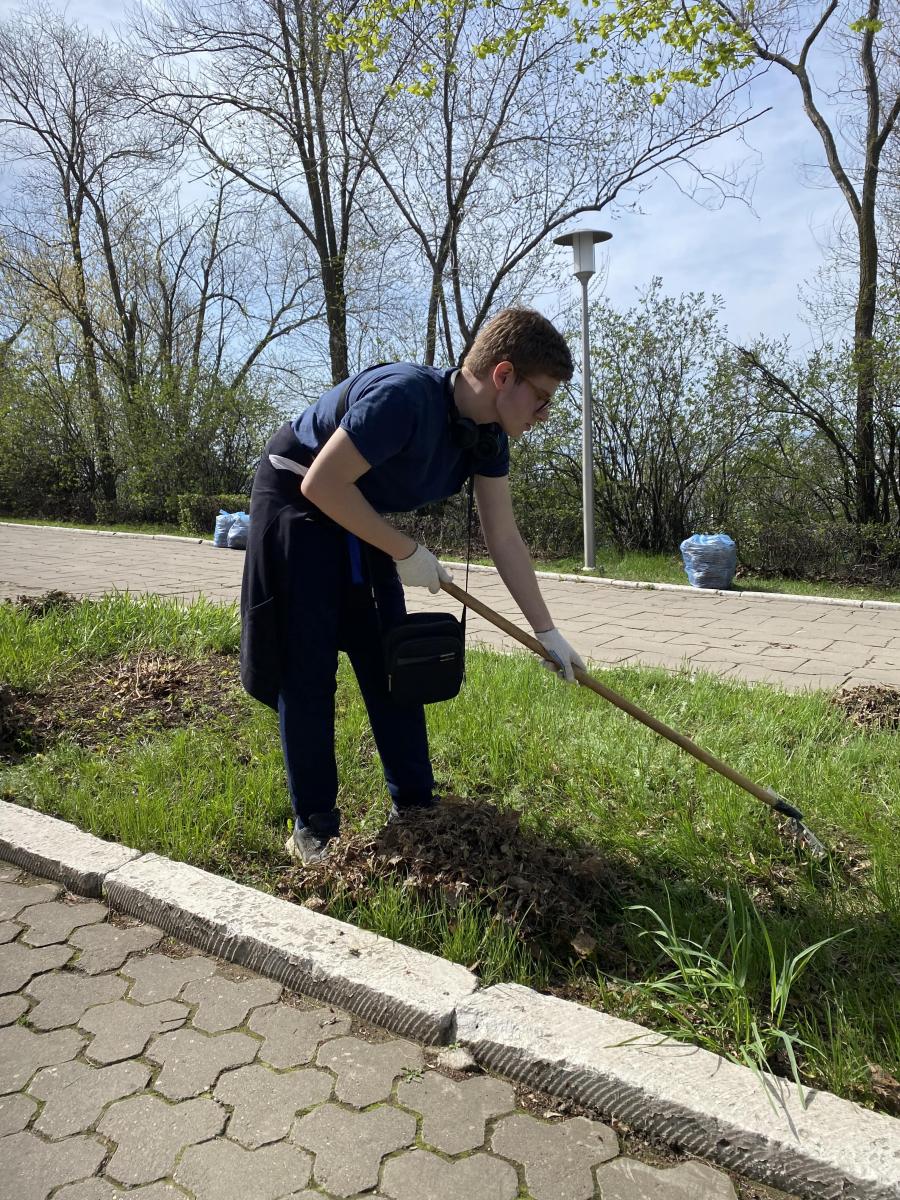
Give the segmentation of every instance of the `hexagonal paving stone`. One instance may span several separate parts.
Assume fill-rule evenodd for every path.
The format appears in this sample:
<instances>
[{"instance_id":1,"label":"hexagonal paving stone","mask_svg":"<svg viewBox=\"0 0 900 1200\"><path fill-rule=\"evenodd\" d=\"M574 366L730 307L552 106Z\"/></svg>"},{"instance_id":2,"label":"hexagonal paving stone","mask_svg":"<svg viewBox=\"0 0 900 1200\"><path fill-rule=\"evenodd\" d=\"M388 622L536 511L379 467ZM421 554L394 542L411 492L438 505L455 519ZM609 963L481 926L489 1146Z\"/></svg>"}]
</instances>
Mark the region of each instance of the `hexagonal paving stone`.
<instances>
[{"instance_id":1,"label":"hexagonal paving stone","mask_svg":"<svg viewBox=\"0 0 900 1200\"><path fill-rule=\"evenodd\" d=\"M65 1186L56 1193L54 1200L61 1198L65 1200L118 1200L123 1194L122 1190L115 1186L109 1181L104 1179L96 1178Z\"/></svg>"},{"instance_id":2,"label":"hexagonal paving stone","mask_svg":"<svg viewBox=\"0 0 900 1200\"><path fill-rule=\"evenodd\" d=\"M30 982L25 989L26 994L38 1001L29 1014L29 1024L38 1029L47 1030L76 1023L90 1007L121 999L127 987L127 981L118 976L108 975L92 978L66 972L43 975Z\"/></svg>"},{"instance_id":3,"label":"hexagonal paving stone","mask_svg":"<svg viewBox=\"0 0 900 1200\"><path fill-rule=\"evenodd\" d=\"M521 1164L524 1168L527 1187L534 1200L590 1200L594 1191L592 1168L618 1154L618 1140L613 1130L603 1124L579 1117L557 1124L547 1124L525 1113L517 1113L501 1120L492 1134L490 1145L494 1152Z\"/></svg>"},{"instance_id":4,"label":"hexagonal paving stone","mask_svg":"<svg viewBox=\"0 0 900 1200\"><path fill-rule=\"evenodd\" d=\"M0 945L14 940L23 927L19 923L9 920L0 922Z\"/></svg>"},{"instance_id":5,"label":"hexagonal paving stone","mask_svg":"<svg viewBox=\"0 0 900 1200\"><path fill-rule=\"evenodd\" d=\"M144 1064L129 1061L102 1068L92 1067L80 1062L70 1062L43 1070L32 1080L28 1092L46 1103L33 1129L54 1140L87 1130L98 1118L106 1105L143 1089L149 1080L151 1072Z\"/></svg>"},{"instance_id":6,"label":"hexagonal paving stone","mask_svg":"<svg viewBox=\"0 0 900 1200\"><path fill-rule=\"evenodd\" d=\"M248 1035L234 1032L211 1036L187 1028L157 1038L147 1050L147 1057L163 1066L153 1088L168 1098L178 1100L198 1095L210 1089L224 1070L241 1066L252 1061L256 1054L259 1043Z\"/></svg>"},{"instance_id":7,"label":"hexagonal paving stone","mask_svg":"<svg viewBox=\"0 0 900 1200\"><path fill-rule=\"evenodd\" d=\"M72 1059L85 1044L85 1039L74 1030L68 1029L46 1034L37 1034L20 1025L13 1025L0 1029L0 1094L6 1094L22 1090L38 1069L45 1066L58 1064Z\"/></svg>"},{"instance_id":8,"label":"hexagonal paving stone","mask_svg":"<svg viewBox=\"0 0 900 1200\"><path fill-rule=\"evenodd\" d=\"M336 1196L347 1197L376 1185L382 1157L414 1143L417 1122L413 1116L392 1106L381 1106L364 1113L349 1112L333 1104L326 1104L296 1122L290 1140L314 1153L313 1176L316 1184Z\"/></svg>"},{"instance_id":9,"label":"hexagonal paving stone","mask_svg":"<svg viewBox=\"0 0 900 1200\"><path fill-rule=\"evenodd\" d=\"M57 901L35 904L21 911L16 919L27 926L21 940L32 946L43 946L64 942L76 928L101 923L109 917L106 905L93 901L84 901L64 903Z\"/></svg>"},{"instance_id":10,"label":"hexagonal paving stone","mask_svg":"<svg viewBox=\"0 0 900 1200\"><path fill-rule=\"evenodd\" d=\"M37 949L32 949L18 942L0 945L0 994L10 994L18 991L35 976L62 966L72 957L74 950L69 946L53 946Z\"/></svg>"},{"instance_id":11,"label":"hexagonal paving stone","mask_svg":"<svg viewBox=\"0 0 900 1200\"><path fill-rule=\"evenodd\" d=\"M161 953L154 953L128 962L122 969L122 973L134 981L130 993L130 999L142 1004L154 1003L167 999L175 999L188 982L210 977L217 967L214 960L199 954L181 958L171 958Z\"/></svg>"},{"instance_id":12,"label":"hexagonal paving stone","mask_svg":"<svg viewBox=\"0 0 900 1200\"><path fill-rule=\"evenodd\" d=\"M185 1194L169 1182L159 1182L124 1191L106 1179L96 1178L79 1183L66 1186L55 1193L54 1200L121 1200L124 1196L129 1200L185 1200Z\"/></svg>"},{"instance_id":13,"label":"hexagonal paving stone","mask_svg":"<svg viewBox=\"0 0 900 1200\"><path fill-rule=\"evenodd\" d=\"M319 1045L328 1040L349 1034L352 1027L349 1015L328 1007L309 1010L300 1010L284 1004L278 1004L255 1010L249 1018L249 1028L263 1036L264 1041L258 1057L276 1068L286 1068L308 1063L314 1056Z\"/></svg>"},{"instance_id":14,"label":"hexagonal paving stone","mask_svg":"<svg viewBox=\"0 0 900 1200\"><path fill-rule=\"evenodd\" d=\"M352 1037L345 1037L328 1042L318 1050L317 1064L333 1071L338 1076L335 1091L336 1098L357 1108L361 1108L390 1096L394 1080L403 1073L422 1069L424 1058L421 1048L406 1041L395 1040L374 1044Z\"/></svg>"},{"instance_id":15,"label":"hexagonal paving stone","mask_svg":"<svg viewBox=\"0 0 900 1200\"><path fill-rule=\"evenodd\" d=\"M171 1001L145 1006L121 1000L90 1008L79 1021L79 1026L95 1035L86 1051L87 1058L100 1063L117 1062L141 1054L153 1036L176 1028L183 1024L189 1013L187 1006Z\"/></svg>"},{"instance_id":16,"label":"hexagonal paving stone","mask_svg":"<svg viewBox=\"0 0 900 1200\"><path fill-rule=\"evenodd\" d=\"M147 950L162 939L162 931L151 926L139 925L124 927L108 923L100 925L79 928L69 937L69 943L82 951L72 965L78 970L89 975L98 974L106 971L118 969L132 953Z\"/></svg>"},{"instance_id":17,"label":"hexagonal paving stone","mask_svg":"<svg viewBox=\"0 0 900 1200\"><path fill-rule=\"evenodd\" d=\"M28 1002L24 997L17 995L0 997L0 1026L12 1024L18 1020L28 1009Z\"/></svg>"},{"instance_id":18,"label":"hexagonal paving stone","mask_svg":"<svg viewBox=\"0 0 900 1200\"><path fill-rule=\"evenodd\" d=\"M259 1063L222 1074L215 1088L214 1098L234 1108L228 1127L228 1136L251 1149L286 1137L297 1113L327 1100L331 1095L333 1080L327 1072L315 1068L299 1069L280 1075Z\"/></svg>"},{"instance_id":19,"label":"hexagonal paving stone","mask_svg":"<svg viewBox=\"0 0 900 1200\"><path fill-rule=\"evenodd\" d=\"M0 1138L24 1130L37 1108L37 1104L22 1092L0 1097Z\"/></svg>"},{"instance_id":20,"label":"hexagonal paving stone","mask_svg":"<svg viewBox=\"0 0 900 1200\"><path fill-rule=\"evenodd\" d=\"M86 1180L82 1183L71 1183L54 1195L53 1200L121 1200L122 1196L127 1196L128 1200L185 1200L185 1193L173 1183L146 1183L143 1188L128 1188L126 1193L107 1180ZM317 1196L316 1200L322 1200L322 1196Z\"/></svg>"},{"instance_id":21,"label":"hexagonal paving stone","mask_svg":"<svg viewBox=\"0 0 900 1200\"><path fill-rule=\"evenodd\" d=\"M457 1162L448 1162L429 1151L415 1150L390 1159L383 1168L380 1190L392 1200L457 1200L464 1196L467 1200L513 1200L519 1192L517 1174L510 1164L480 1151Z\"/></svg>"},{"instance_id":22,"label":"hexagonal paving stone","mask_svg":"<svg viewBox=\"0 0 900 1200\"><path fill-rule=\"evenodd\" d=\"M44 1200L55 1187L93 1175L105 1157L106 1148L93 1137L74 1137L61 1144L46 1143L29 1131L10 1135L3 1143L3 1172L0 1194L5 1200Z\"/></svg>"},{"instance_id":23,"label":"hexagonal paving stone","mask_svg":"<svg viewBox=\"0 0 900 1200\"><path fill-rule=\"evenodd\" d=\"M515 1109L515 1092L509 1084L489 1077L471 1078L458 1082L431 1070L422 1076L402 1081L397 1088L398 1102L424 1116L422 1141L448 1154L457 1154L482 1146L485 1140L485 1125L487 1120Z\"/></svg>"},{"instance_id":24,"label":"hexagonal paving stone","mask_svg":"<svg viewBox=\"0 0 900 1200\"><path fill-rule=\"evenodd\" d=\"M23 909L31 905L55 899L63 890L59 885L46 883L29 886L6 882L1 882L0 887L0 920L12 919Z\"/></svg>"},{"instance_id":25,"label":"hexagonal paving stone","mask_svg":"<svg viewBox=\"0 0 900 1200\"><path fill-rule=\"evenodd\" d=\"M123 1184L149 1183L171 1174L178 1155L184 1147L215 1137L223 1131L227 1115L222 1106L209 1099L198 1099L172 1105L155 1096L144 1095L117 1102L107 1110L97 1128L99 1133L117 1143L117 1148L104 1171L109 1177Z\"/></svg>"},{"instance_id":26,"label":"hexagonal paving stone","mask_svg":"<svg viewBox=\"0 0 900 1200\"><path fill-rule=\"evenodd\" d=\"M211 1033L219 1032L234 1028L244 1023L251 1009L277 1001L281 993L281 986L273 981L260 978L255 978L236 982L219 975L213 975L207 979L189 984L182 993L182 1001L200 1006L190 1021L195 1027Z\"/></svg>"},{"instance_id":27,"label":"hexagonal paving stone","mask_svg":"<svg viewBox=\"0 0 900 1200\"><path fill-rule=\"evenodd\" d=\"M598 1168L597 1175L601 1200L736 1200L736 1192L729 1178L723 1173L705 1164L691 1161L669 1168L655 1168L631 1159L623 1158Z\"/></svg>"},{"instance_id":28,"label":"hexagonal paving stone","mask_svg":"<svg viewBox=\"0 0 900 1200\"><path fill-rule=\"evenodd\" d=\"M226 1139L191 1147L185 1151L174 1174L175 1182L189 1190L197 1200L271 1200L292 1195L305 1187L310 1177L311 1157L298 1148L285 1143L265 1146L255 1150L247 1150Z\"/></svg>"}]
</instances>

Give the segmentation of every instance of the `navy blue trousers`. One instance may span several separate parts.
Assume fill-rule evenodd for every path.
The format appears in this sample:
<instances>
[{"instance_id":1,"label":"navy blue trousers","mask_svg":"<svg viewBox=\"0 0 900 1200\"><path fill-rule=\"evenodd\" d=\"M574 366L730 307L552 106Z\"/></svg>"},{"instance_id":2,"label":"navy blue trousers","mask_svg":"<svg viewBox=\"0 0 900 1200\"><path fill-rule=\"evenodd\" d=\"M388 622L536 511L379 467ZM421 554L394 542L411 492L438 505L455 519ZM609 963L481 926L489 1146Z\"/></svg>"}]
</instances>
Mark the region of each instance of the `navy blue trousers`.
<instances>
[{"instance_id":1,"label":"navy blue trousers","mask_svg":"<svg viewBox=\"0 0 900 1200\"><path fill-rule=\"evenodd\" d=\"M360 556L358 582L353 582L352 544L346 532L288 509L281 514L288 551L285 561L283 606L286 622L278 706L279 724L291 800L296 820L328 836L339 830L338 774L334 748L336 675L339 649L347 653L358 682L382 764L389 793L398 807L426 803L432 796L434 780L429 757L424 709L421 705L399 706L389 696L380 633L406 615L402 586L389 557L369 548Z\"/></svg>"}]
</instances>

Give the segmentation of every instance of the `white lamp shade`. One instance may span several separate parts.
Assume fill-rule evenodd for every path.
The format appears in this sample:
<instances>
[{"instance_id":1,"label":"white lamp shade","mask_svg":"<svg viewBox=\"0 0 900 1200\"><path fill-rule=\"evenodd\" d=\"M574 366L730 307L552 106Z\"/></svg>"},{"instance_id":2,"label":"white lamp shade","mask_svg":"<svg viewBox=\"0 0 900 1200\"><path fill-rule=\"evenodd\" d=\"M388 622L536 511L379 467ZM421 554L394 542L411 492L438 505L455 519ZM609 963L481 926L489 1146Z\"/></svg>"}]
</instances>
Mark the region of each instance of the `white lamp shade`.
<instances>
[{"instance_id":1,"label":"white lamp shade","mask_svg":"<svg viewBox=\"0 0 900 1200\"><path fill-rule=\"evenodd\" d=\"M595 270L594 235L592 231L575 232L573 236L574 270L576 274L585 273L593 274Z\"/></svg>"},{"instance_id":2,"label":"white lamp shade","mask_svg":"<svg viewBox=\"0 0 900 1200\"><path fill-rule=\"evenodd\" d=\"M598 242L602 242L610 239L612 235L606 231L587 229L564 234L554 239L554 244L562 246L571 246L573 250L574 262L574 275L584 281L595 273L594 245Z\"/></svg>"}]
</instances>

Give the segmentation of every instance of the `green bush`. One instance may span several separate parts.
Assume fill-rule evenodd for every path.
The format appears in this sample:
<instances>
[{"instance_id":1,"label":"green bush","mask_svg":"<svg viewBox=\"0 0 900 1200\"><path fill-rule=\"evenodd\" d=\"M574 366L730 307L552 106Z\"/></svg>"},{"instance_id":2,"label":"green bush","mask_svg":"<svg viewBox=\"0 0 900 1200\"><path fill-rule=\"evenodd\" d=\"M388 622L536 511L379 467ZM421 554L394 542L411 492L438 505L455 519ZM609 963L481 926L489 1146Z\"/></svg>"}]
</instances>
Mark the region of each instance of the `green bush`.
<instances>
[{"instance_id":1,"label":"green bush","mask_svg":"<svg viewBox=\"0 0 900 1200\"><path fill-rule=\"evenodd\" d=\"M174 495L158 494L150 492L135 492L119 497L117 502L118 520L124 523L135 524L177 524L179 520L178 497Z\"/></svg>"},{"instance_id":2,"label":"green bush","mask_svg":"<svg viewBox=\"0 0 900 1200\"><path fill-rule=\"evenodd\" d=\"M193 493L187 493L176 496L179 526L185 531L193 534L208 535L214 531L216 517L221 509L231 512L244 511L249 512L250 497L242 494L220 494L208 495Z\"/></svg>"},{"instance_id":3,"label":"green bush","mask_svg":"<svg viewBox=\"0 0 900 1200\"><path fill-rule=\"evenodd\" d=\"M740 567L761 575L845 583L895 585L900 582L900 530L895 526L866 525L861 527L839 522L817 523L801 520L782 519L776 522L760 522L736 533Z\"/></svg>"}]
</instances>

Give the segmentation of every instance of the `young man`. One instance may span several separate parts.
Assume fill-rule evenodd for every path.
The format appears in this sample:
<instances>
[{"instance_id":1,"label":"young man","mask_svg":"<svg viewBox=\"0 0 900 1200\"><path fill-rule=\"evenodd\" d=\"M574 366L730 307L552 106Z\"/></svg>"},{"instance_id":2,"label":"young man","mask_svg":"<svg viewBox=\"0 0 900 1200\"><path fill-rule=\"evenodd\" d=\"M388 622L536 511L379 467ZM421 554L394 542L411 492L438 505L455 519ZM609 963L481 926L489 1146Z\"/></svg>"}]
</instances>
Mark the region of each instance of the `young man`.
<instances>
[{"instance_id":1,"label":"young man","mask_svg":"<svg viewBox=\"0 0 900 1200\"><path fill-rule=\"evenodd\" d=\"M392 800L392 815L436 804L423 706L398 706L388 693L382 654L382 634L405 615L403 587L426 587L435 594L450 575L430 551L393 526L382 514L412 510L457 493L474 472L478 510L488 550L503 580L559 673L569 681L582 660L554 626L513 514L508 481L509 437L517 438L545 419L554 391L573 371L569 349L558 331L539 312L507 308L483 328L458 371L399 363L370 368L335 388L269 439L252 489L250 534L242 591L241 676L248 692L277 710L295 823L287 849L304 864L321 859L339 830L338 780L334 749L334 703L338 650L345 650L357 675Z\"/></svg>"}]
</instances>

